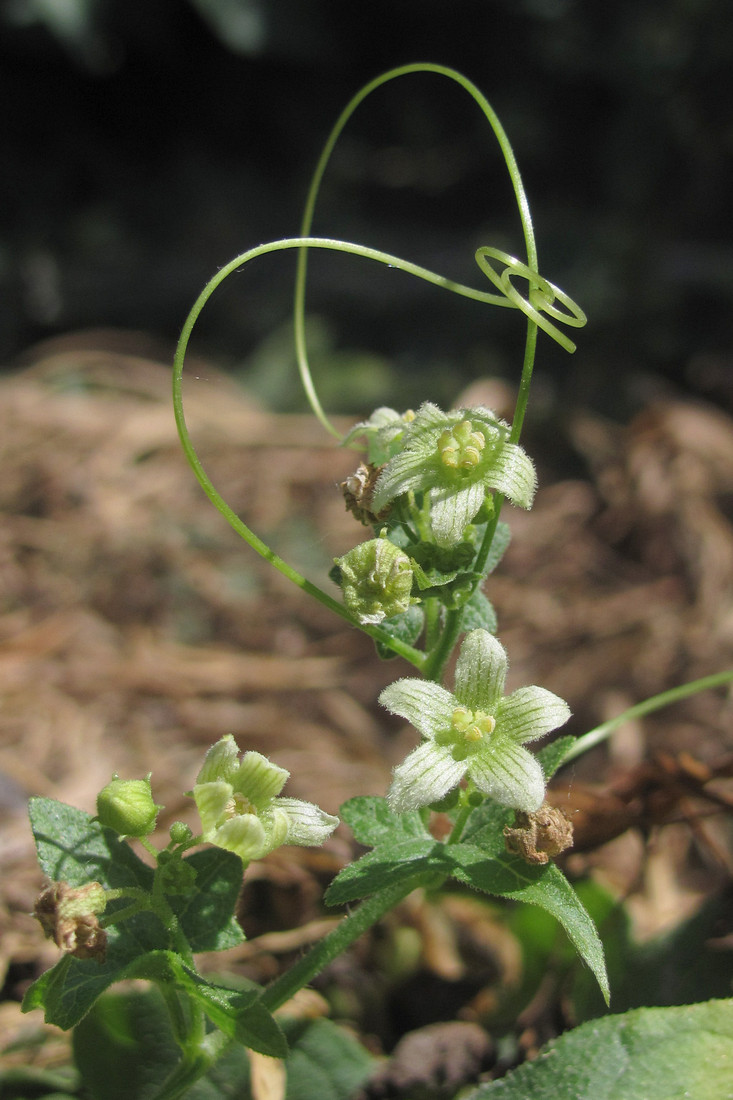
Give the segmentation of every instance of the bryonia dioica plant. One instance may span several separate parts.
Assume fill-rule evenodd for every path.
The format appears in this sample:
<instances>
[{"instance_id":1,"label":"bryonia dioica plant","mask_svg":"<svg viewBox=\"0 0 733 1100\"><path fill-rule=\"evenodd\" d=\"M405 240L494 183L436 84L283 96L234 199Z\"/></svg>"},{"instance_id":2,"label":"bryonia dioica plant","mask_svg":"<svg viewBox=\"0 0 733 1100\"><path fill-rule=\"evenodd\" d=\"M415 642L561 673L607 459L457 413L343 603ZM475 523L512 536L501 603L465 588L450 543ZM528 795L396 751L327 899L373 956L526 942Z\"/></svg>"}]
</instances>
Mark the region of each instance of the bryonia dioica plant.
<instances>
[{"instance_id":1,"label":"bryonia dioica plant","mask_svg":"<svg viewBox=\"0 0 733 1100\"><path fill-rule=\"evenodd\" d=\"M388 911L418 887L434 893L451 880L478 892L544 907L557 920L609 999L602 945L592 921L552 857L571 844L571 825L544 802L546 782L558 767L604 739L630 712L579 738L563 736L535 752L529 746L564 726L571 713L567 703L543 687L526 686L505 694L507 658L484 585L510 541L503 504L530 509L536 490L535 468L520 442L540 330L570 353L575 347L561 326L581 327L586 319L578 305L540 274L529 206L510 144L490 104L473 84L454 70L422 63L389 71L365 86L348 104L331 132L312 179L299 236L254 247L225 265L202 291L184 326L175 361L172 397L184 454L209 498L250 546L304 591L374 639L380 657L399 657L413 666L416 675L399 678L380 694L381 705L414 726L416 746L396 768L385 797L356 797L341 807L341 817L367 852L339 873L326 894L327 905L351 907L333 932L265 989L245 979L212 980L197 969L195 955L236 946L244 937L234 913L244 868L284 844L321 845L339 822L314 805L281 795L289 773L257 752L240 752L232 735L211 746L190 793L202 824L197 834L182 821L171 825L169 842L160 849L151 841L160 808L154 801L150 778L126 780L115 776L99 795L95 817L44 797L31 800L30 815L42 870L49 880L35 911L47 935L53 937L64 954L28 991L24 1008L43 1007L47 1020L67 1029L81 1023L112 983L136 977L152 983L167 1014L177 1055L151 1055L146 1080L158 1100L182 1096L236 1045L279 1059L289 1056L285 1029L273 1014ZM324 591L282 560L231 510L210 482L188 434L182 403L182 372L191 330L208 299L228 276L259 257L279 250L296 250L295 343L300 373L313 413L341 445L361 451L361 461L341 489L355 522L355 547L334 561L332 592ZM475 262L493 289L475 289L365 245L309 235L319 187L335 143L355 109L378 86L417 71L455 81L469 94L493 130L512 182L527 259L520 260L490 246L477 249ZM527 327L515 415L510 425L483 406L442 410L428 400L415 411L379 408L342 438L321 407L308 365L304 324L307 259L311 248L345 252L391 267L483 304L514 309ZM632 709L637 716L700 689L727 682L733 674L723 673L658 696ZM92 1077L104 1052L103 1030L91 1028L96 1050L78 1041ZM437 840L430 825L437 810L451 823ZM459 651L451 685L443 681L453 651ZM106 1097L104 1070L96 1074L95 1096Z\"/></svg>"}]
</instances>

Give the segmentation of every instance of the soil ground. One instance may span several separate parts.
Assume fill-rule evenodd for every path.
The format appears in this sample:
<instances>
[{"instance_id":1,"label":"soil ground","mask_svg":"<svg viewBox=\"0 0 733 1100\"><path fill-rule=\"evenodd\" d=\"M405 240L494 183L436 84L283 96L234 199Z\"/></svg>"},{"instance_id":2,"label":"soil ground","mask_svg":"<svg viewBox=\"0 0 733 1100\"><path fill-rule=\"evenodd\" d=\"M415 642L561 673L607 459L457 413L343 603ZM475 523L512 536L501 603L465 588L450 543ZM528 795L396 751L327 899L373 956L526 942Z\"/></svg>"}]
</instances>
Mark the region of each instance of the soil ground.
<instances>
[{"instance_id":1,"label":"soil ground","mask_svg":"<svg viewBox=\"0 0 733 1100\"><path fill-rule=\"evenodd\" d=\"M378 691L409 668L377 659L370 641L306 597L243 544L204 498L180 451L171 410L169 369L140 336L105 332L44 344L27 357L24 369L0 380L0 696L0 1032L12 1039L41 1024L18 1013L23 990L58 954L29 914L41 885L24 808L28 795L47 795L93 811L95 794L114 771L127 778L151 774L162 830L178 818L196 823L187 797L206 748L224 733L270 756L293 773L286 794L316 801L332 813L353 794L384 794L392 768L414 744L414 734L378 707ZM585 476L562 477L547 437L523 440L538 462L541 490L530 514L507 509L514 542L487 588L510 659L510 687L538 682L569 700L574 715L568 732L581 733L653 693L733 665L733 420L713 406L667 399L650 406L627 427L582 414L556 428L558 450L572 454ZM627 902L638 937L648 937L682 919L731 882L732 739L730 698L714 690L617 730L608 743L555 778L552 798L572 813L577 847L565 864L570 875L593 874ZM355 466L354 454L335 448L313 418L266 413L212 365L191 365L185 392L193 436L208 473L229 504L283 556L324 587L331 558L367 535L346 512L336 484ZM319 903L322 887L354 851L345 829L322 850L284 849L251 869L240 909L249 940L227 963L264 982L293 954L323 933L333 918ZM394 920L418 933L424 979L453 983L437 1019L478 1019L476 991L460 985L467 968L456 929L477 923L476 912L457 903L436 922L413 898ZM376 948L372 941L343 960L331 978L347 1014ZM510 414L512 398L500 384L477 384L469 398ZM405 1026L381 1036L364 1005L358 1024L376 1047L389 1048ZM436 1020L415 1007L430 1000L423 988L403 1016L413 1028ZM55 1038L36 1049L39 1063L64 1058L64 1040ZM497 934L488 936L501 967L508 965ZM720 936L729 953L732 930Z\"/></svg>"}]
</instances>

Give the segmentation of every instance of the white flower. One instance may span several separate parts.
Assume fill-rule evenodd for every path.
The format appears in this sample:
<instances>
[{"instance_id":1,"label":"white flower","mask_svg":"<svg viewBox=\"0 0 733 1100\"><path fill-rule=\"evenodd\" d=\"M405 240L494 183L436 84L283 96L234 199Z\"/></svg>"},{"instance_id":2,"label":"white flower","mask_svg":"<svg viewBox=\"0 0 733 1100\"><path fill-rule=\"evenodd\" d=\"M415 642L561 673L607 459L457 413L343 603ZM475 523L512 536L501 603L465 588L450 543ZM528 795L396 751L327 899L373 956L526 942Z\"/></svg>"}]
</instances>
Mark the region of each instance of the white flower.
<instances>
[{"instance_id":1,"label":"white flower","mask_svg":"<svg viewBox=\"0 0 733 1100\"><path fill-rule=\"evenodd\" d=\"M544 800L545 781L539 761L523 746L563 725L571 715L567 703L546 689L534 686L521 688L504 698L507 657L502 645L484 629L476 629L465 636L456 667L454 694L434 682L405 678L387 687L380 695L380 702L395 714L407 720L421 732L425 739L394 771L387 799L396 813L421 808L442 799L467 776L482 793L505 805L527 812L536 811Z\"/></svg>"},{"instance_id":2,"label":"white flower","mask_svg":"<svg viewBox=\"0 0 733 1100\"><path fill-rule=\"evenodd\" d=\"M405 431L401 448L385 465L376 483L372 498L372 510L378 514L394 499L410 491L429 491L431 528L438 545L450 546L460 541L467 525L475 518L488 492L497 490L515 504L526 509L531 506L536 486L536 474L531 460L519 445L509 442L509 426L483 406L444 413L434 404L424 403Z\"/></svg>"},{"instance_id":3,"label":"white flower","mask_svg":"<svg viewBox=\"0 0 733 1100\"><path fill-rule=\"evenodd\" d=\"M270 762L266 757L254 751L247 752L238 760L239 751L232 735L226 735L209 749L192 793L201 819L203 840L236 853L246 862L259 859L283 844L308 846L322 844L336 827L339 819L326 813L314 804L290 798L277 797L289 776L287 771Z\"/></svg>"}]
</instances>

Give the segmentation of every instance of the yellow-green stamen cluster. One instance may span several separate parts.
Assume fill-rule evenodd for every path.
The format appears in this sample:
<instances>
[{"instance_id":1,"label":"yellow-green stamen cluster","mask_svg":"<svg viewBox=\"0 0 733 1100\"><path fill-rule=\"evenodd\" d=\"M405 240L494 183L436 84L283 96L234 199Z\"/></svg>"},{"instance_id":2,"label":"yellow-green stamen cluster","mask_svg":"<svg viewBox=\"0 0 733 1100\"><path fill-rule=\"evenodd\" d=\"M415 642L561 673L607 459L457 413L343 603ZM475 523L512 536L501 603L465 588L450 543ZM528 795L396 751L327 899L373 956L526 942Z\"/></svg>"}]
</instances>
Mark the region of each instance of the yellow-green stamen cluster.
<instances>
[{"instance_id":1,"label":"yellow-green stamen cluster","mask_svg":"<svg viewBox=\"0 0 733 1100\"><path fill-rule=\"evenodd\" d=\"M494 731L496 724L495 717L479 710L474 712L464 706L459 706L453 711L451 729L461 735L464 741L470 743L478 743Z\"/></svg>"},{"instance_id":2,"label":"yellow-green stamen cluster","mask_svg":"<svg viewBox=\"0 0 733 1100\"><path fill-rule=\"evenodd\" d=\"M466 419L449 429L444 430L438 440L438 450L442 464L451 469L470 469L478 465L486 443L485 437L482 432L475 430L471 421Z\"/></svg>"},{"instance_id":3,"label":"yellow-green stamen cluster","mask_svg":"<svg viewBox=\"0 0 733 1100\"><path fill-rule=\"evenodd\" d=\"M228 819L236 815L249 814L256 814L257 810L253 803L244 795L236 791L227 802L225 810L225 814Z\"/></svg>"}]
</instances>

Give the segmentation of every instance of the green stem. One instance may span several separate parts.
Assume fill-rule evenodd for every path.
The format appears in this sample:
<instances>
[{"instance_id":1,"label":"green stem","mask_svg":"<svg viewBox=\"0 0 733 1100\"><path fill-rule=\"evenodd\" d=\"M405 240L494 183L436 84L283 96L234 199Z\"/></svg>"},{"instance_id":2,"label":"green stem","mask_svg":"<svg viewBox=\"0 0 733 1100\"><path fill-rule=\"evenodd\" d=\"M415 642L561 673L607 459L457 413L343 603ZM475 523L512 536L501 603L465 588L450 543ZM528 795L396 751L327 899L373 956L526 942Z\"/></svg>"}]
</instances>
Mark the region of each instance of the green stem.
<instances>
[{"instance_id":1,"label":"green stem","mask_svg":"<svg viewBox=\"0 0 733 1100\"><path fill-rule=\"evenodd\" d=\"M416 875L414 879L386 888L361 903L358 908L342 919L341 923L292 967L272 983L263 993L262 1002L269 1011L273 1012L290 999L373 925L422 883Z\"/></svg>"},{"instance_id":2,"label":"green stem","mask_svg":"<svg viewBox=\"0 0 733 1100\"><path fill-rule=\"evenodd\" d=\"M665 691L629 708L619 715L605 722L578 738L563 760L563 765L605 741L614 730L626 722L639 718L697 693L733 682L733 670L728 670L710 675Z\"/></svg>"},{"instance_id":3,"label":"green stem","mask_svg":"<svg viewBox=\"0 0 733 1100\"><path fill-rule=\"evenodd\" d=\"M447 842L449 844L454 844L460 841L465 826L474 808L468 801L467 795L468 791L462 791L463 801L463 805L457 815L450 835Z\"/></svg>"},{"instance_id":4,"label":"green stem","mask_svg":"<svg viewBox=\"0 0 733 1100\"><path fill-rule=\"evenodd\" d=\"M520 437L528 402L536 349L538 328L536 323L528 319L523 366L509 441L513 443L518 443ZM536 270L536 258L534 270ZM533 266L531 260L529 266Z\"/></svg>"},{"instance_id":5,"label":"green stem","mask_svg":"<svg viewBox=\"0 0 733 1100\"><path fill-rule=\"evenodd\" d=\"M453 650L460 632L463 613L462 608L448 611L442 634L436 647L428 654L422 671L425 678L440 683L444 668Z\"/></svg>"},{"instance_id":6,"label":"green stem","mask_svg":"<svg viewBox=\"0 0 733 1100\"><path fill-rule=\"evenodd\" d=\"M237 533L261 556L292 582L350 624L359 628L376 640L383 643L418 669L422 668L425 658L422 652L402 641L393 637L376 625L358 623L342 604L308 580L281 558L249 528L221 497L206 473L190 437L183 408L182 386L183 366L190 336L195 323L209 297L226 276L251 259L270 251L301 246L300 239L288 239L255 248L233 260L210 281L199 296L186 321L176 351L173 375L173 404L175 418L181 444L189 464L208 498ZM313 247L343 247L348 251L372 252L338 242L310 241ZM382 262L388 262L386 254L373 253Z\"/></svg>"},{"instance_id":7,"label":"green stem","mask_svg":"<svg viewBox=\"0 0 733 1100\"><path fill-rule=\"evenodd\" d=\"M213 1065L221 1056L231 1041L222 1031L214 1031L204 1037L199 1046L181 1061L171 1073L158 1092L151 1100L179 1100Z\"/></svg>"}]
</instances>

